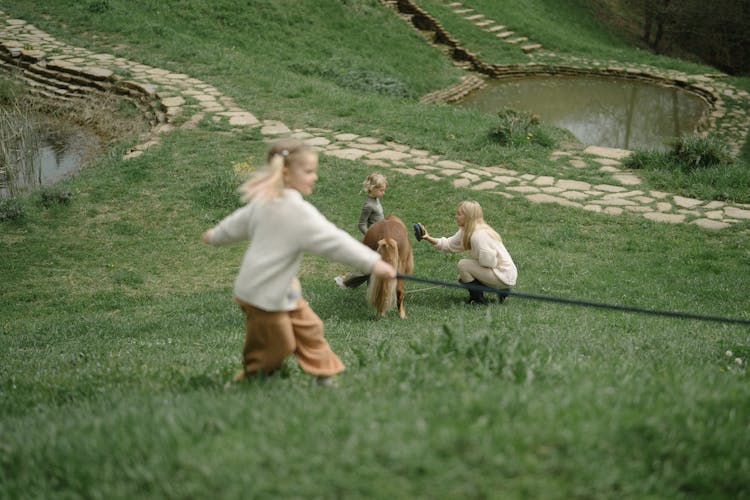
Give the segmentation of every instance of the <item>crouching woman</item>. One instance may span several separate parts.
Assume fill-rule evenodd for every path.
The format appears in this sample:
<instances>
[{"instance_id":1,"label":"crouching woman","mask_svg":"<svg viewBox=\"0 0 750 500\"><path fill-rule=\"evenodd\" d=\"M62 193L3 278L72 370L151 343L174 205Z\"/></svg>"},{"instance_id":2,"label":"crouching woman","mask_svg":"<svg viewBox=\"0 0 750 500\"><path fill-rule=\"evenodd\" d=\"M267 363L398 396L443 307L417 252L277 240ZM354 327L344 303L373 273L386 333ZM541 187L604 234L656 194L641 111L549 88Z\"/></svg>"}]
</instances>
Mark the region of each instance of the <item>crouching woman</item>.
<instances>
[{"instance_id":1,"label":"crouching woman","mask_svg":"<svg viewBox=\"0 0 750 500\"><path fill-rule=\"evenodd\" d=\"M466 199L457 205L455 220L459 229L453 236L435 238L429 235L424 226L420 225L423 233L422 238L443 252L469 252L470 258L461 259L458 263L458 276L459 282L470 285L468 303L486 304L487 302L481 290L477 290L477 284L505 290L515 286L517 278L517 269L499 234L484 221L482 208L478 202ZM504 301L506 295L498 294L500 301Z\"/></svg>"}]
</instances>

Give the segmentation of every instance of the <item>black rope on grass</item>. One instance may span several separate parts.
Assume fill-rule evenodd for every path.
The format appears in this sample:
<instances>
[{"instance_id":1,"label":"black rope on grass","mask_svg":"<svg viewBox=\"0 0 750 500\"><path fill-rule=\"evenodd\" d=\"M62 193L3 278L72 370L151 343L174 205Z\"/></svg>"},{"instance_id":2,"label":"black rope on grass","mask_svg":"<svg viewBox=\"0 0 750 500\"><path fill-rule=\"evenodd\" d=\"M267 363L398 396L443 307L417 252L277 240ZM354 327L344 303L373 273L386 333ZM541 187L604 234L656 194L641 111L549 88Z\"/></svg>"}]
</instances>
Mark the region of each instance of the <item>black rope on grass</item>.
<instances>
[{"instance_id":1,"label":"black rope on grass","mask_svg":"<svg viewBox=\"0 0 750 500\"><path fill-rule=\"evenodd\" d=\"M437 285L444 287L461 288L469 290L491 293L504 297L510 296L514 297L558 303L583 306L627 312L632 312L657 316L663 316L677 318L733 324L750 325L750 319L734 318L673 311L649 309L645 308L612 304L590 301L519 292L468 283L443 281L402 274L398 273L396 278L422 283Z\"/></svg>"}]
</instances>

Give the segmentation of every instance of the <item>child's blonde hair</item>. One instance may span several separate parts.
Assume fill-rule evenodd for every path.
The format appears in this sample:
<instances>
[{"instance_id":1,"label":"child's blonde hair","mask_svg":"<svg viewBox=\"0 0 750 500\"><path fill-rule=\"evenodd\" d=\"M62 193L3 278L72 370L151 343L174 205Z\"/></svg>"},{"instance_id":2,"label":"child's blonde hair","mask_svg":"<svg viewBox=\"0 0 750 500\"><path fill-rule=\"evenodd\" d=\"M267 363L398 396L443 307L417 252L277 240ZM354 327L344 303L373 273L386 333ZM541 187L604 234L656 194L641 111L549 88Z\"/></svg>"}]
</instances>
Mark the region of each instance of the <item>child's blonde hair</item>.
<instances>
[{"instance_id":1,"label":"child's blonde hair","mask_svg":"<svg viewBox=\"0 0 750 500\"><path fill-rule=\"evenodd\" d=\"M362 185L364 192L370 195L374 191L380 188L387 188L387 181L384 175L378 172L374 172L369 175L365 180Z\"/></svg>"},{"instance_id":2,"label":"child's blonde hair","mask_svg":"<svg viewBox=\"0 0 750 500\"><path fill-rule=\"evenodd\" d=\"M314 153L314 149L297 139L285 138L277 141L270 147L267 157L266 164L263 168L253 173L248 180L241 185L239 189L242 201L247 202L254 200L264 201L279 197L284 186L283 179L283 167L292 168L297 160L305 154Z\"/></svg>"},{"instance_id":3,"label":"child's blonde hair","mask_svg":"<svg viewBox=\"0 0 750 500\"><path fill-rule=\"evenodd\" d=\"M473 200L466 200L459 203L457 207L464 215L464 220L462 244L465 250L471 250L471 238L474 232L478 229L484 230L494 239L498 241L502 241L498 233L493 229L484 221L482 208L480 204Z\"/></svg>"}]
</instances>

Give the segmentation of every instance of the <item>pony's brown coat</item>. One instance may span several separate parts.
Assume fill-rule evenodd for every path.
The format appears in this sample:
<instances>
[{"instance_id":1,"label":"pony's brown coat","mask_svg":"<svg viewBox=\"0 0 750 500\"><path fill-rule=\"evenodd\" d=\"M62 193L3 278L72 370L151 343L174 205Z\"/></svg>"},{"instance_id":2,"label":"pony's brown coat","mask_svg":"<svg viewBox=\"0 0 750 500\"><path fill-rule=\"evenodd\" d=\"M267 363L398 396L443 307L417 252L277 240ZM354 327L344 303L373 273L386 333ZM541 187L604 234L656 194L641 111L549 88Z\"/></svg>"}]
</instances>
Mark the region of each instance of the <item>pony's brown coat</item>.
<instances>
[{"instance_id":1,"label":"pony's brown coat","mask_svg":"<svg viewBox=\"0 0 750 500\"><path fill-rule=\"evenodd\" d=\"M402 220L396 216L390 215L384 219L372 225L364 236L363 243L380 254L382 259L390 264L401 274L411 274L414 268L413 255L408 232ZM368 290L368 303L377 309L379 316L384 316L387 310L397 304L400 318L405 318L403 280L383 280L371 275Z\"/></svg>"}]
</instances>

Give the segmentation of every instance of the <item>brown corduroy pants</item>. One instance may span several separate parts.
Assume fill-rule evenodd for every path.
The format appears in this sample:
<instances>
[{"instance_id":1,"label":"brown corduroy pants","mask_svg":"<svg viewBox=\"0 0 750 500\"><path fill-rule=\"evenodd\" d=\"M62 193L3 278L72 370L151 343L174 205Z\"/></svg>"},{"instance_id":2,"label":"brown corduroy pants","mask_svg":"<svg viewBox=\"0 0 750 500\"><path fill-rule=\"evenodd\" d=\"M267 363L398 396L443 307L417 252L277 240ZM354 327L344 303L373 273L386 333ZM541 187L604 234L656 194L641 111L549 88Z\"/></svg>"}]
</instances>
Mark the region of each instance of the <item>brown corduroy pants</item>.
<instances>
[{"instance_id":1,"label":"brown corduroy pants","mask_svg":"<svg viewBox=\"0 0 750 500\"><path fill-rule=\"evenodd\" d=\"M297 357L300 367L306 372L316 376L332 376L344 370L345 366L331 349L323 334L323 323L304 299L300 298L296 309L289 311L265 311L234 298L246 315L246 333L243 350L244 375L249 376L262 373L267 374L279 368L286 357L293 354Z\"/></svg>"}]
</instances>

